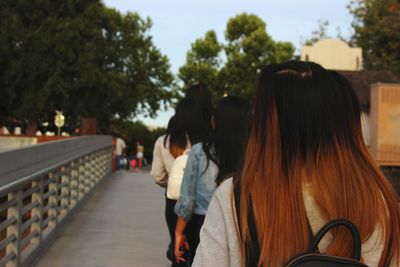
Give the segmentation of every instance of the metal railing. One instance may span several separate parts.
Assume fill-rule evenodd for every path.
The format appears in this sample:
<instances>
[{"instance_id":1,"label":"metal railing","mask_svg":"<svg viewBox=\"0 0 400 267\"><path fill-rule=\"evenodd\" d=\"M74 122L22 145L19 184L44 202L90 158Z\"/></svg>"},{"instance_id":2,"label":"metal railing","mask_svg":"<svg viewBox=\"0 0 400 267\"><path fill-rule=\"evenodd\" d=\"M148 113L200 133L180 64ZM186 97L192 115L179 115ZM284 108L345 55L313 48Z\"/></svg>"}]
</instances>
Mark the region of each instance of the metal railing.
<instances>
[{"instance_id":1,"label":"metal railing","mask_svg":"<svg viewBox=\"0 0 400 267\"><path fill-rule=\"evenodd\" d=\"M112 143L110 136L91 136L46 143L25 148L0 153L0 266L30 266L56 237L71 216L82 204L100 181L111 173Z\"/></svg>"}]
</instances>

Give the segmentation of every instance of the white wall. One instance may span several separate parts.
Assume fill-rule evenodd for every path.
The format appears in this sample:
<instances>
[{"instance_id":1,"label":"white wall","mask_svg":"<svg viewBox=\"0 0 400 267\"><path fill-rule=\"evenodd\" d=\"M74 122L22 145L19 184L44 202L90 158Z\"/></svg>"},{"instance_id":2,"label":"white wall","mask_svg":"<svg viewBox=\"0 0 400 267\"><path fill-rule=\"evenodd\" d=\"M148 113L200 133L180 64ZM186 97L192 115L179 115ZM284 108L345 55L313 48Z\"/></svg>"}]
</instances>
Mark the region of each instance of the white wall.
<instances>
[{"instance_id":1,"label":"white wall","mask_svg":"<svg viewBox=\"0 0 400 267\"><path fill-rule=\"evenodd\" d=\"M370 117L368 113L362 112L361 115L361 123L364 140L367 146L370 146Z\"/></svg>"},{"instance_id":2,"label":"white wall","mask_svg":"<svg viewBox=\"0 0 400 267\"><path fill-rule=\"evenodd\" d=\"M33 145L37 143L37 138L33 137L22 137L4 136L0 136L0 151L8 150L10 149L14 149L27 146Z\"/></svg>"},{"instance_id":3,"label":"white wall","mask_svg":"<svg viewBox=\"0 0 400 267\"><path fill-rule=\"evenodd\" d=\"M306 61L310 61L315 62L323 66L324 68L334 70L339 70L356 71L362 69L362 48L352 48L345 42L341 40L337 39L325 39L316 43L312 46L303 46L301 50L301 60Z\"/></svg>"}]
</instances>

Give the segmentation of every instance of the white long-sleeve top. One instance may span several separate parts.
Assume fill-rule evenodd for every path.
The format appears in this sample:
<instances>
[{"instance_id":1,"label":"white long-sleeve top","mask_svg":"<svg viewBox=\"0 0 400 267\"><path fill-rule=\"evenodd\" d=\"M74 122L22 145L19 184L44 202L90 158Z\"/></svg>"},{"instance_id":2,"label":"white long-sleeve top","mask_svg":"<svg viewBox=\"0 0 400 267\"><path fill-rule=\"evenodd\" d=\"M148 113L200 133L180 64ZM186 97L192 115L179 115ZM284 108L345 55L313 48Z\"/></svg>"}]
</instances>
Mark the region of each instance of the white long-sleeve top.
<instances>
[{"instance_id":1,"label":"white long-sleeve top","mask_svg":"<svg viewBox=\"0 0 400 267\"><path fill-rule=\"evenodd\" d=\"M169 150L169 137L166 141L164 147L164 140L166 136L162 134L156 141L154 147L153 154L153 158L151 170L151 174L154 178L157 184L163 187L167 187L168 178L172 165L175 159L171 154Z\"/></svg>"},{"instance_id":2,"label":"white long-sleeve top","mask_svg":"<svg viewBox=\"0 0 400 267\"><path fill-rule=\"evenodd\" d=\"M175 159L169 150L170 145L169 144L169 137L166 141L164 146L164 140L167 135L161 135L156 141L154 146L153 155L153 160L151 170L151 174L154 178L156 183L163 187L167 187L168 179L172 165ZM190 149L191 145L189 139L187 141L187 145L186 149Z\"/></svg>"}]
</instances>

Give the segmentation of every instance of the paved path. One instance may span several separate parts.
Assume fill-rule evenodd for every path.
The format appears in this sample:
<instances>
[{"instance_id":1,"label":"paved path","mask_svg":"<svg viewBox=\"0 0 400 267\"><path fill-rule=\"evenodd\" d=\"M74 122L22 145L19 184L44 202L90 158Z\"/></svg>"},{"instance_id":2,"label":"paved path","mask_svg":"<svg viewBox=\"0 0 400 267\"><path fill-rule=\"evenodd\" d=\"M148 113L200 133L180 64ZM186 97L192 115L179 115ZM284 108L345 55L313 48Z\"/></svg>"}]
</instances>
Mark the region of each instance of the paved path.
<instances>
[{"instance_id":1,"label":"paved path","mask_svg":"<svg viewBox=\"0 0 400 267\"><path fill-rule=\"evenodd\" d=\"M156 185L149 173L133 173L121 171L110 177L99 186L86 204L38 263L36 267L79 267L100 266L123 267L127 266L142 267L165 267L170 266L165 256L168 240L167 228L165 223L163 190Z\"/></svg>"}]
</instances>

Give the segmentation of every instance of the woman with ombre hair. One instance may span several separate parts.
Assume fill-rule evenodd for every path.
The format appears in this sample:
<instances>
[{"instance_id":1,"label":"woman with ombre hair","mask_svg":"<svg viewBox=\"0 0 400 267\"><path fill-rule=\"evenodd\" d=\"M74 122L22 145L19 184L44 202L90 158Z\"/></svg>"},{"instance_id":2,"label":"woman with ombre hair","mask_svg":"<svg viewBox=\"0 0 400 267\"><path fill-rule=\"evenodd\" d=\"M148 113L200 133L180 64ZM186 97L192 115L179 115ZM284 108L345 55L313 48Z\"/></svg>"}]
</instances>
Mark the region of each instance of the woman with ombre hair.
<instances>
[{"instance_id":1,"label":"woman with ombre hair","mask_svg":"<svg viewBox=\"0 0 400 267\"><path fill-rule=\"evenodd\" d=\"M232 179L226 180L216 191L210 204L200 236L200 242L193 266L283 266L294 256L307 251L311 238L327 222L341 218L353 222L360 232L362 243L362 261L370 267L399 266L400 236L400 216L399 199L392 186L371 157L364 142L361 128L359 103L350 83L338 73L326 70L319 65L309 62L291 61L286 63L269 65L261 71L256 91L252 121L244 162L240 172ZM352 254L352 237L345 228L337 228L330 232L318 247L322 253L350 258ZM239 214L235 214L234 192L239 192Z\"/></svg>"}]
</instances>

